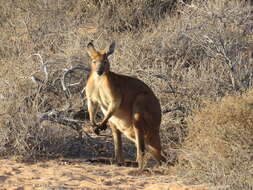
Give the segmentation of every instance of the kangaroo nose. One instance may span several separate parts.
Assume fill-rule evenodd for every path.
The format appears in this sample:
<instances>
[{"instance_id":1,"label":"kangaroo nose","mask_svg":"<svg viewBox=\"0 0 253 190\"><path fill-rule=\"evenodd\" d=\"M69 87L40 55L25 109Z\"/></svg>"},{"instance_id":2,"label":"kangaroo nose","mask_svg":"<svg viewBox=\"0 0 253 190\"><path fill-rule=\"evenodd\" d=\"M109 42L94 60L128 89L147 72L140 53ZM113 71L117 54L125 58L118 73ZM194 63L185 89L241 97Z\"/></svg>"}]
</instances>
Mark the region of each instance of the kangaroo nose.
<instances>
[{"instance_id":1,"label":"kangaroo nose","mask_svg":"<svg viewBox=\"0 0 253 190\"><path fill-rule=\"evenodd\" d=\"M103 67L100 67L97 71L97 73L100 77L102 75L104 71Z\"/></svg>"}]
</instances>

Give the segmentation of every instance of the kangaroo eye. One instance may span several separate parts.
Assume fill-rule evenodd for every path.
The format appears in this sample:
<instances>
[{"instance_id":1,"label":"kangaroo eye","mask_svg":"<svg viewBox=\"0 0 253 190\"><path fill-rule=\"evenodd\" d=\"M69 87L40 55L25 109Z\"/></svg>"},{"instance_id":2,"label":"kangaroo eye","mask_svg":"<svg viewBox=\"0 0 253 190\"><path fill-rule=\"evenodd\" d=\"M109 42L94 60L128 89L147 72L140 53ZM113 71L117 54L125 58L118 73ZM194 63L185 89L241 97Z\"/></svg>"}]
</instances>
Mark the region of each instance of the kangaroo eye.
<instances>
[{"instance_id":1,"label":"kangaroo eye","mask_svg":"<svg viewBox=\"0 0 253 190\"><path fill-rule=\"evenodd\" d=\"M95 64L97 62L94 60L92 60L92 64Z\"/></svg>"}]
</instances>

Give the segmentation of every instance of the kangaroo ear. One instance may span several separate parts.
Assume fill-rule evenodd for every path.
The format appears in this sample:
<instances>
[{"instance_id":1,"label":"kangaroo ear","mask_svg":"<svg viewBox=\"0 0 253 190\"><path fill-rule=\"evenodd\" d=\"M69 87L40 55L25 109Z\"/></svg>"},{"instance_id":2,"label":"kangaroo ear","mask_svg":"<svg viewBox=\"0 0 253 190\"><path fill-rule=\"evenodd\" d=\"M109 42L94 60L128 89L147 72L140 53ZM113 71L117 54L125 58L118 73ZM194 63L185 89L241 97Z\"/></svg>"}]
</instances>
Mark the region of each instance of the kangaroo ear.
<instances>
[{"instance_id":1,"label":"kangaroo ear","mask_svg":"<svg viewBox=\"0 0 253 190\"><path fill-rule=\"evenodd\" d=\"M97 53L97 52L92 42L89 42L87 46L87 51L90 57L94 57Z\"/></svg>"},{"instance_id":2,"label":"kangaroo ear","mask_svg":"<svg viewBox=\"0 0 253 190\"><path fill-rule=\"evenodd\" d=\"M108 56L114 53L116 43L115 45L115 41L113 41L109 47L107 54L107 56Z\"/></svg>"}]
</instances>

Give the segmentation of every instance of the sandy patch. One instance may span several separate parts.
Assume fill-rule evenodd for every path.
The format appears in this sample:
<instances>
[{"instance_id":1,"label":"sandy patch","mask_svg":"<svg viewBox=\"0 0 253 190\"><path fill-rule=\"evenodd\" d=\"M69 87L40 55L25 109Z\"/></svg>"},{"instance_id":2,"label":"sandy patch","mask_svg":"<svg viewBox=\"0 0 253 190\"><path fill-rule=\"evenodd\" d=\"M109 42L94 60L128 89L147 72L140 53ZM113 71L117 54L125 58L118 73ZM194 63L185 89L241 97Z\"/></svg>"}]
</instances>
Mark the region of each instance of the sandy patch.
<instances>
[{"instance_id":1,"label":"sandy patch","mask_svg":"<svg viewBox=\"0 0 253 190\"><path fill-rule=\"evenodd\" d=\"M175 182L175 177L162 174L153 170L142 172L138 172L136 168L122 167L114 165L109 165L96 163L94 164L79 160L70 160L66 161L60 160L52 160L30 164L24 163L20 163L10 160L2 159L0 162L0 190L69 190L76 189L91 190L95 189L102 190L122 189L130 190L139 189L156 190L154 189L163 190L199 190L206 189L205 187L197 186L191 187L182 185L182 184Z\"/></svg>"}]
</instances>

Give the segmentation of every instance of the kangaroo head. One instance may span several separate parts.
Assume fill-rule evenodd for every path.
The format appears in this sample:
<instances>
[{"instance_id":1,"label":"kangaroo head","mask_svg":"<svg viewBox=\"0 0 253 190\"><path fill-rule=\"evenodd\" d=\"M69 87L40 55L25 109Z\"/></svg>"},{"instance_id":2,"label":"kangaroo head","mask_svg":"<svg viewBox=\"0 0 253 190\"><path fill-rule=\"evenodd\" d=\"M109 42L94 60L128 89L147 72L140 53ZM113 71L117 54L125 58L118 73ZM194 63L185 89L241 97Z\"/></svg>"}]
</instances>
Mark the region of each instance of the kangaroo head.
<instances>
[{"instance_id":1,"label":"kangaroo head","mask_svg":"<svg viewBox=\"0 0 253 190\"><path fill-rule=\"evenodd\" d=\"M109 46L108 50L97 51L94 46L92 42L89 42L87 46L87 51L89 55L92 60L91 65L91 70L92 72L96 72L99 76L103 75L103 74L108 72L110 69L110 65L108 59L108 55L109 57L112 53L113 54L115 47L115 42L114 42Z\"/></svg>"}]
</instances>

